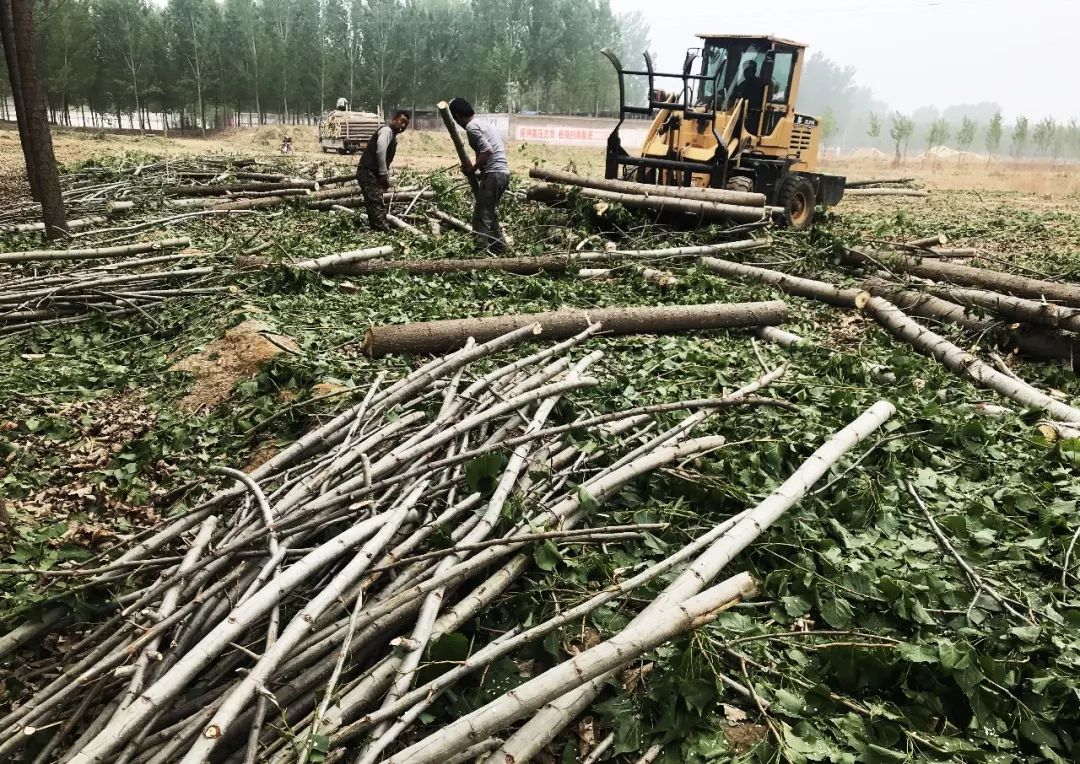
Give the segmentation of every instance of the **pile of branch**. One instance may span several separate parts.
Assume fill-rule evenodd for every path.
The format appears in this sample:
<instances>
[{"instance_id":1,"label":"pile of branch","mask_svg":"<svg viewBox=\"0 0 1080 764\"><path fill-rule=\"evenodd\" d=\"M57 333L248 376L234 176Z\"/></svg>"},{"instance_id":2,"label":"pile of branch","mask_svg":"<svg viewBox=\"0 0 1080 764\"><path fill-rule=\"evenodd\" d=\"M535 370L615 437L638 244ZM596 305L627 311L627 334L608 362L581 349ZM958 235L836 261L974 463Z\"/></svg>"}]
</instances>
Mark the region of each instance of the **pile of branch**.
<instances>
[{"instance_id":1,"label":"pile of branch","mask_svg":"<svg viewBox=\"0 0 1080 764\"><path fill-rule=\"evenodd\" d=\"M312 431L250 474L217 469L238 484L142 538L104 566L65 571L93 589L111 589L115 609L94 622L51 613L49 627L27 622L8 643L25 643L48 629L70 629L64 652L19 671L24 694L0 724L0 757L28 748L41 760L143 762L340 760L352 745L363 762L446 761L482 742L488 751L499 746L496 734L566 692L575 691L676 635L707 622L755 589L746 573L712 584L730 560L801 497L843 454L879 427L893 413L890 404L878 403L819 450L791 479L755 509L720 523L676 552L545 621L497 635L471 627L531 566L539 543L550 559L557 545L632 541L651 526L603 526L600 507L630 482L661 468L723 447L723 437L691 435L712 412L782 402L754 395L784 374L782 367L722 398L648 406L554 424L556 408L567 394L598 384L588 373L603 354L576 350L602 327L592 325L572 338L477 376L470 366L535 334L533 325L432 360L388 387L376 380L362 401ZM684 565L688 566L631 625L572 660L552 667L486 706L435 732L415 722L456 684L612 601L624 602L626 594ZM427 682L420 673L429 647L460 631L476 631L469 656ZM654 430L653 414L688 410L673 426ZM587 434L607 445L583 451L573 434Z\"/></svg>"},{"instance_id":2,"label":"pile of branch","mask_svg":"<svg viewBox=\"0 0 1080 764\"><path fill-rule=\"evenodd\" d=\"M210 266L161 269L165 265L186 258L185 254L160 254L149 257L139 256L189 245L189 240L185 238L95 249L30 251L0 254L0 335L22 332L35 327L80 322L99 316L119 317L135 314L147 315L174 299L219 295L229 288L220 284L220 270ZM57 272L49 271L20 276L16 273L4 273L4 264L43 263L76 260L94 261L121 257L135 254L133 258Z\"/></svg>"},{"instance_id":3,"label":"pile of branch","mask_svg":"<svg viewBox=\"0 0 1080 764\"><path fill-rule=\"evenodd\" d=\"M793 276L782 272L706 257L701 260L707 268L725 277L768 284L788 293L840 307L865 311L893 335L909 343L914 348L941 361L950 370L1019 403L1045 411L1058 421L1072 424L1080 421L1080 410L1040 392L1010 373L993 368L911 318L908 313L938 322L958 325L981 338L990 336L1007 349L1042 359L1066 360L1075 369L1080 367L1080 344L1072 337L1047 330L1076 327L1080 321L1071 309L979 290L957 290L931 286L932 295L878 278L868 279L858 288L847 288L821 281ZM976 279L969 274L984 270L944 263L922 264L914 258L890 258L887 262L909 272L958 273L970 280L995 280L1019 291L1055 289L1058 296L1065 296L1080 286L1040 281L1001 273ZM998 311L1006 322L985 319L969 313L966 307L972 305L987 311ZM857 263L877 263L873 258L854 252L850 257ZM1033 322L1034 326L1013 323L1014 317Z\"/></svg>"}]
</instances>

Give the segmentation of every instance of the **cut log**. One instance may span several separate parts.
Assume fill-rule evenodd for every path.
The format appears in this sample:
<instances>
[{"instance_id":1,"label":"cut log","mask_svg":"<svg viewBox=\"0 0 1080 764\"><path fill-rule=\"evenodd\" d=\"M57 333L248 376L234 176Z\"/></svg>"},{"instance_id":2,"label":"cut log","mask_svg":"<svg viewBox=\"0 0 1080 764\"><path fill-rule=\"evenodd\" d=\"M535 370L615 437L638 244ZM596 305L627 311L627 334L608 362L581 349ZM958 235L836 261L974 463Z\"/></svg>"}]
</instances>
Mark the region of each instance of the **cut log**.
<instances>
[{"instance_id":1,"label":"cut log","mask_svg":"<svg viewBox=\"0 0 1080 764\"><path fill-rule=\"evenodd\" d=\"M102 259L129 255L163 251L169 249L186 247L190 246L190 239L185 237L119 246L93 249L39 250L20 252L0 253L0 263L10 263L91 259Z\"/></svg>"},{"instance_id":2,"label":"cut log","mask_svg":"<svg viewBox=\"0 0 1080 764\"><path fill-rule=\"evenodd\" d=\"M434 209L431 214L438 220L446 223L466 233L473 233L472 227L467 223L438 209Z\"/></svg>"},{"instance_id":3,"label":"cut log","mask_svg":"<svg viewBox=\"0 0 1080 764\"><path fill-rule=\"evenodd\" d=\"M694 257L728 252L749 251L770 247L773 241L769 236L761 239L750 239L706 245L645 250L613 250L609 252L583 253L582 259L599 259L610 258L613 254L624 258L647 259Z\"/></svg>"},{"instance_id":4,"label":"cut log","mask_svg":"<svg viewBox=\"0 0 1080 764\"><path fill-rule=\"evenodd\" d=\"M42 222L28 223L0 227L0 233L19 233L44 232L46 225ZM107 218L103 216L91 216L89 217L67 221L66 227L69 232L86 228L103 223L107 222Z\"/></svg>"},{"instance_id":5,"label":"cut log","mask_svg":"<svg viewBox=\"0 0 1080 764\"><path fill-rule=\"evenodd\" d=\"M948 242L947 237L943 234L938 234L933 236L906 242L904 246L909 247L925 249L943 246Z\"/></svg>"},{"instance_id":6,"label":"cut log","mask_svg":"<svg viewBox=\"0 0 1080 764\"><path fill-rule=\"evenodd\" d=\"M356 196L361 196L358 186L354 185L350 185L343 188L327 189L314 192L308 195L308 199L312 201L330 199L337 199ZM383 195L405 195L425 190L420 187L413 185L414 186L395 187Z\"/></svg>"},{"instance_id":7,"label":"cut log","mask_svg":"<svg viewBox=\"0 0 1080 764\"><path fill-rule=\"evenodd\" d=\"M409 223L394 215L388 213L385 217L387 222L393 227L411 234L421 239L429 239L428 235Z\"/></svg>"},{"instance_id":8,"label":"cut log","mask_svg":"<svg viewBox=\"0 0 1080 764\"><path fill-rule=\"evenodd\" d=\"M967 307L981 308L1015 320L1067 330L1080 333L1080 310L1055 305L983 290L935 286L929 290L939 297Z\"/></svg>"},{"instance_id":9,"label":"cut log","mask_svg":"<svg viewBox=\"0 0 1080 764\"><path fill-rule=\"evenodd\" d=\"M583 280L608 280L612 278L613 274L613 270L609 268L583 268L578 271L577 276Z\"/></svg>"},{"instance_id":10,"label":"cut log","mask_svg":"<svg viewBox=\"0 0 1080 764\"><path fill-rule=\"evenodd\" d=\"M224 195L228 193L238 193L264 191L276 191L302 189L307 190L315 190L315 181L292 180L281 183L251 182L247 183L220 185L202 185L180 186L164 188L163 192L168 196L207 196Z\"/></svg>"},{"instance_id":11,"label":"cut log","mask_svg":"<svg viewBox=\"0 0 1080 764\"><path fill-rule=\"evenodd\" d=\"M628 209L643 210L654 212L677 212L691 214L706 220L720 220L744 223L757 222L763 219L766 213L760 208L661 196L627 194L588 188L575 188L572 193L570 188L541 182L531 185L527 192L527 199L549 203L564 203L575 193L585 198L620 204Z\"/></svg>"},{"instance_id":12,"label":"cut log","mask_svg":"<svg viewBox=\"0 0 1080 764\"><path fill-rule=\"evenodd\" d=\"M437 105L438 111L450 135L460 162L462 166L471 164L467 154L457 125L450 114L449 105L446 101L440 101ZM479 182L474 171L473 173L465 173L474 197L479 194Z\"/></svg>"},{"instance_id":13,"label":"cut log","mask_svg":"<svg viewBox=\"0 0 1080 764\"><path fill-rule=\"evenodd\" d=\"M990 337L1000 347L1010 352L1017 352L1032 358L1046 360L1065 360L1075 367L1080 360L1080 345L1056 334L1033 330L1028 327L1008 326L970 314L962 305L933 295L911 290L877 279L869 279L863 283L863 289L870 294L887 299L904 312L919 317L958 325L975 334Z\"/></svg>"},{"instance_id":14,"label":"cut log","mask_svg":"<svg viewBox=\"0 0 1080 764\"><path fill-rule=\"evenodd\" d=\"M798 277L774 270L736 263L716 258L706 257L701 260L708 269L727 278L768 284L790 294L827 303L836 306L847 308L856 308L856 300L861 290L853 288L842 288L825 282Z\"/></svg>"},{"instance_id":15,"label":"cut log","mask_svg":"<svg viewBox=\"0 0 1080 764\"><path fill-rule=\"evenodd\" d=\"M364 199L362 195L354 194L332 199L310 201L306 204L309 209L328 210L336 206L351 208L359 208L364 206ZM387 192L383 194L383 199L388 203L395 201L402 202L420 199L432 199L435 195L433 191L397 192Z\"/></svg>"},{"instance_id":16,"label":"cut log","mask_svg":"<svg viewBox=\"0 0 1080 764\"><path fill-rule=\"evenodd\" d=\"M752 334L761 339L786 349L797 348L806 345L806 340L801 336L774 326L761 326L751 330Z\"/></svg>"},{"instance_id":17,"label":"cut log","mask_svg":"<svg viewBox=\"0 0 1080 764\"><path fill-rule=\"evenodd\" d=\"M545 272L552 273L564 273L574 264L574 258L563 256L544 257L452 259L428 260L411 260L354 262L333 270L336 274L352 276L363 276L395 270L418 275L426 275L480 271L500 271L518 275L534 275Z\"/></svg>"},{"instance_id":18,"label":"cut log","mask_svg":"<svg viewBox=\"0 0 1080 764\"><path fill-rule=\"evenodd\" d=\"M361 261L383 257L392 254L395 249L391 246L380 247L349 251L290 264L290 267L316 271L327 274L340 273L339 269Z\"/></svg>"},{"instance_id":19,"label":"cut log","mask_svg":"<svg viewBox=\"0 0 1080 764\"><path fill-rule=\"evenodd\" d=\"M941 282L990 290L1037 300L1046 300L1072 307L1080 307L1080 285L1047 281L981 268L947 262L926 260L916 257L895 256L882 254L871 257L854 250L848 250L845 259L848 263L863 264L874 264L878 261L893 270Z\"/></svg>"},{"instance_id":20,"label":"cut log","mask_svg":"<svg viewBox=\"0 0 1080 764\"><path fill-rule=\"evenodd\" d=\"M268 208L279 206L291 201L296 201L296 197L277 194L270 196L246 199L228 202L217 202L211 205L212 209L217 210L250 210Z\"/></svg>"},{"instance_id":21,"label":"cut log","mask_svg":"<svg viewBox=\"0 0 1080 764\"><path fill-rule=\"evenodd\" d=\"M867 293L860 298L860 308L874 318L881 326L919 351L934 358L958 375L968 377L980 386L994 391L1023 405L1047 412L1054 420L1069 423L1080 423L1080 410L1059 401L1032 387L1022 380L1003 374L917 322L884 298L872 296Z\"/></svg>"},{"instance_id":22,"label":"cut log","mask_svg":"<svg viewBox=\"0 0 1080 764\"><path fill-rule=\"evenodd\" d=\"M375 358L389 354L424 354L445 352L463 347L470 337L480 343L535 323L545 339L564 339L574 336L596 322L602 324L605 332L617 335L670 333L674 332L781 324L787 319L787 305L781 301L769 302L584 309L570 309L532 314L519 314L378 326L369 329L364 340L364 351Z\"/></svg>"},{"instance_id":23,"label":"cut log","mask_svg":"<svg viewBox=\"0 0 1080 764\"><path fill-rule=\"evenodd\" d=\"M643 196L662 196L674 198L762 208L766 203L765 194L711 188L657 185L584 176L569 172L533 167L529 173L530 177L539 180L566 185Z\"/></svg>"},{"instance_id":24,"label":"cut log","mask_svg":"<svg viewBox=\"0 0 1080 764\"><path fill-rule=\"evenodd\" d=\"M844 197L864 197L885 196L925 198L931 196L928 191L914 189L892 188L848 188L845 192Z\"/></svg>"},{"instance_id":25,"label":"cut log","mask_svg":"<svg viewBox=\"0 0 1080 764\"><path fill-rule=\"evenodd\" d=\"M863 188L868 186L883 185L900 185L914 182L916 178L897 178L893 179L885 178L879 178L875 179L871 179L855 181L847 181L845 185L847 189L852 189Z\"/></svg>"}]
</instances>

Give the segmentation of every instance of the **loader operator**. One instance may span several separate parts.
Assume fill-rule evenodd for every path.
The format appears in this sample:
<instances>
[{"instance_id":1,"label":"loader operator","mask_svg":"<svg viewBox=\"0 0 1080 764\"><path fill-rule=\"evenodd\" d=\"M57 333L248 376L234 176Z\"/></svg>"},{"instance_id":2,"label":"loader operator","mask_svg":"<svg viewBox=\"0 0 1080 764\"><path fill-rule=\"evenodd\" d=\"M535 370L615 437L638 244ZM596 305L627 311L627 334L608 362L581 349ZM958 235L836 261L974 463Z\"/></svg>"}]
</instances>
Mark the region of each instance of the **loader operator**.
<instances>
[{"instance_id":1,"label":"loader operator","mask_svg":"<svg viewBox=\"0 0 1080 764\"><path fill-rule=\"evenodd\" d=\"M469 144L476 154L475 162L463 162L462 169L467 176L477 171L481 173L472 222L477 253L501 254L508 249L499 221L497 207L499 200L509 187L510 177L507 159L503 142L499 134L486 123L475 119L475 112L471 104L463 98L455 98L449 104L450 113L456 123L465 129Z\"/></svg>"},{"instance_id":2,"label":"loader operator","mask_svg":"<svg viewBox=\"0 0 1080 764\"><path fill-rule=\"evenodd\" d=\"M751 60L744 65L743 72L743 79L734 91L735 99L742 98L748 100L748 110L760 110L762 106L766 81L757 74L757 65L755 61Z\"/></svg>"},{"instance_id":3,"label":"loader operator","mask_svg":"<svg viewBox=\"0 0 1080 764\"><path fill-rule=\"evenodd\" d=\"M409 112L401 110L395 113L394 117L389 123L382 125L368 141L361 155L357 168L357 181L364 198L370 227L376 231L388 231L386 206L383 197L383 192L390 189L389 168L396 154L397 136L407 129L411 120Z\"/></svg>"}]
</instances>

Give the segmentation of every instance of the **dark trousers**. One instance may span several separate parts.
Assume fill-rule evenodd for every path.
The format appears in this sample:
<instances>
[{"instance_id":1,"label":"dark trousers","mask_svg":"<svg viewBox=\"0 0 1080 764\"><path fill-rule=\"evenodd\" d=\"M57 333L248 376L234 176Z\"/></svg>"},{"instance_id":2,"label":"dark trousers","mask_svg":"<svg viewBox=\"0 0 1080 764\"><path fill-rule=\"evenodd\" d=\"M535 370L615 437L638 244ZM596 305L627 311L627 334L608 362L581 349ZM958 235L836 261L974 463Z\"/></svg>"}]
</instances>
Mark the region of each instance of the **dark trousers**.
<instances>
[{"instance_id":1,"label":"dark trousers","mask_svg":"<svg viewBox=\"0 0 1080 764\"><path fill-rule=\"evenodd\" d=\"M509 187L510 177L508 173L484 173L481 178L471 224L473 228L477 252L503 253L508 249L499 223L497 207L499 200Z\"/></svg>"},{"instance_id":2,"label":"dark trousers","mask_svg":"<svg viewBox=\"0 0 1080 764\"><path fill-rule=\"evenodd\" d=\"M388 231L389 229L386 218L387 211L383 196L384 190L379 181L378 174L364 166L357 169L357 180L364 199L370 227L377 231Z\"/></svg>"}]
</instances>

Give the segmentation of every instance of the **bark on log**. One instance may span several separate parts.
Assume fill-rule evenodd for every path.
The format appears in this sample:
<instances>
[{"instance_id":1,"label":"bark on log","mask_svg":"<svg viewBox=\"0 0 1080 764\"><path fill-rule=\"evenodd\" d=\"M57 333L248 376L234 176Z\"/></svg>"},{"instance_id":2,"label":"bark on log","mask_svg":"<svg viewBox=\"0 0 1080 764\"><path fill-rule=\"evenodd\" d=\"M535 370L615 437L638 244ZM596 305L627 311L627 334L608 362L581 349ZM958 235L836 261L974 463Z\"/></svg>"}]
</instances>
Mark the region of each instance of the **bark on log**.
<instances>
[{"instance_id":1,"label":"bark on log","mask_svg":"<svg viewBox=\"0 0 1080 764\"><path fill-rule=\"evenodd\" d=\"M958 325L973 333L990 337L1000 347L1010 352L1018 352L1032 358L1046 360L1066 360L1074 369L1080 361L1080 345L1056 334L1032 330L1026 327L1015 328L970 314L962 305L930 294L906 289L879 279L869 279L863 283L863 289L875 296L884 298L896 305L901 311L920 317Z\"/></svg>"},{"instance_id":2,"label":"bark on log","mask_svg":"<svg viewBox=\"0 0 1080 764\"><path fill-rule=\"evenodd\" d=\"M4 253L0 253L0 263L13 263L37 261L47 261L93 259L101 259L134 254L140 254L190 246L190 239L185 237L129 245L94 249L40 250Z\"/></svg>"},{"instance_id":3,"label":"bark on log","mask_svg":"<svg viewBox=\"0 0 1080 764\"><path fill-rule=\"evenodd\" d=\"M343 188L327 189L314 192L308 195L309 200L337 199L362 195L357 185L351 185ZM414 186L395 187L387 193L392 194L404 195L425 190L418 186Z\"/></svg>"},{"instance_id":4,"label":"bark on log","mask_svg":"<svg viewBox=\"0 0 1080 764\"><path fill-rule=\"evenodd\" d=\"M559 340L574 336L594 323L601 323L605 332L615 335L669 333L673 332L781 324L787 319L787 305L781 301L768 302L584 309L571 309L531 314L518 314L370 327L365 337L364 350L374 358L392 353L403 354L443 353L463 347L470 337L481 343L514 330L537 324L545 339Z\"/></svg>"},{"instance_id":5,"label":"bark on log","mask_svg":"<svg viewBox=\"0 0 1080 764\"><path fill-rule=\"evenodd\" d=\"M968 377L978 385L996 392L1026 406L1046 411L1054 420L1069 423L1080 423L1080 410L1059 401L1032 387L1022 380L1005 375L966 352L958 346L919 324L894 305L883 298L866 294L860 301L860 309L869 314L884 328L895 336L907 342L917 350L934 358L958 375Z\"/></svg>"},{"instance_id":6,"label":"bark on log","mask_svg":"<svg viewBox=\"0 0 1080 764\"><path fill-rule=\"evenodd\" d=\"M43 232L45 229L45 225L42 221L35 223L27 223L8 226L0 227L0 233L16 233ZM102 223L107 222L107 218L103 216L93 216L67 221L67 229L69 232L78 230Z\"/></svg>"},{"instance_id":7,"label":"bark on log","mask_svg":"<svg viewBox=\"0 0 1080 764\"><path fill-rule=\"evenodd\" d=\"M454 259L426 260L412 260L355 262L334 270L335 275L362 276L396 270L418 275L426 275L480 271L500 271L517 275L535 275L541 273L562 273L568 270L574 263L575 258L562 256L543 257Z\"/></svg>"},{"instance_id":8,"label":"bark on log","mask_svg":"<svg viewBox=\"0 0 1080 764\"><path fill-rule=\"evenodd\" d=\"M674 198L762 208L767 202L764 194L710 188L656 185L584 176L569 172L533 167L529 173L530 177L542 181L585 188L652 197L662 196Z\"/></svg>"},{"instance_id":9,"label":"bark on log","mask_svg":"<svg viewBox=\"0 0 1080 764\"><path fill-rule=\"evenodd\" d=\"M307 205L308 209L323 210L328 210L336 206L340 206L348 208L359 208L365 205L363 195L355 194L329 199L308 201ZM432 199L435 195L433 191L398 192L387 192L383 194L383 200L388 203L395 201L403 202L418 199Z\"/></svg>"},{"instance_id":10,"label":"bark on log","mask_svg":"<svg viewBox=\"0 0 1080 764\"><path fill-rule=\"evenodd\" d=\"M890 188L850 188L845 191L844 197L864 197L887 196L925 198L931 196L928 191L912 189Z\"/></svg>"},{"instance_id":11,"label":"bark on log","mask_svg":"<svg viewBox=\"0 0 1080 764\"><path fill-rule=\"evenodd\" d=\"M379 247L349 251L288 264L292 268L315 271L325 274L338 274L348 272L347 269L360 262L393 254L394 249L391 245Z\"/></svg>"},{"instance_id":12,"label":"bark on log","mask_svg":"<svg viewBox=\"0 0 1080 764\"><path fill-rule=\"evenodd\" d=\"M947 237L943 234L938 234L933 236L906 242L904 246L918 248L928 248L941 247L948 243Z\"/></svg>"},{"instance_id":13,"label":"bark on log","mask_svg":"<svg viewBox=\"0 0 1080 764\"><path fill-rule=\"evenodd\" d=\"M716 258L706 257L701 260L708 269L725 277L741 280L748 280L771 285L789 294L820 301L840 307L851 308L856 307L856 300L861 290L853 288L842 288L825 282L797 277L778 271L736 263Z\"/></svg>"},{"instance_id":14,"label":"bark on log","mask_svg":"<svg viewBox=\"0 0 1080 764\"><path fill-rule=\"evenodd\" d=\"M387 222L393 227L409 233L418 238L423 239L429 239L428 235L409 223L394 215L387 213L385 217Z\"/></svg>"},{"instance_id":15,"label":"bark on log","mask_svg":"<svg viewBox=\"0 0 1080 764\"><path fill-rule=\"evenodd\" d=\"M170 187L163 189L166 196L207 196L224 195L228 193L238 193L262 191L305 190L314 190L315 185L314 181L303 181L295 180L281 183L256 182L222 185L199 185Z\"/></svg>"},{"instance_id":16,"label":"bark on log","mask_svg":"<svg viewBox=\"0 0 1080 764\"><path fill-rule=\"evenodd\" d=\"M966 307L981 308L1015 320L1076 332L1080 332L1080 310L1064 307L1028 299L1015 297L985 290L942 287L938 286L930 289L932 293L941 298L957 303Z\"/></svg>"},{"instance_id":17,"label":"bark on log","mask_svg":"<svg viewBox=\"0 0 1080 764\"><path fill-rule=\"evenodd\" d=\"M645 250L615 250L607 252L582 253L582 259L603 259L615 256L627 258L654 259L678 257L693 257L727 252L748 251L770 247L773 241L769 236L761 239L750 239L706 245Z\"/></svg>"},{"instance_id":18,"label":"bark on log","mask_svg":"<svg viewBox=\"0 0 1080 764\"><path fill-rule=\"evenodd\" d=\"M449 110L449 104L445 101L441 101L436 105L440 115L450 135L460 162L463 166L470 163L457 126L452 117ZM474 197L478 196L479 190L479 182L474 171L473 173L465 173Z\"/></svg>"},{"instance_id":19,"label":"bark on log","mask_svg":"<svg viewBox=\"0 0 1080 764\"><path fill-rule=\"evenodd\" d=\"M875 255L873 259L855 250L848 250L845 261L857 264L874 264L875 259L893 270L941 282L946 282L962 286L981 288L1034 299L1051 301L1071 307L1080 307L1080 285L1047 281L981 268L940 261L925 261L919 258L887 255Z\"/></svg>"},{"instance_id":20,"label":"bark on log","mask_svg":"<svg viewBox=\"0 0 1080 764\"><path fill-rule=\"evenodd\" d=\"M644 196L606 191L587 188L577 188L575 192L586 198L620 204L626 208L656 212L678 212L692 214L706 220L721 220L748 223L761 221L766 213L760 208L659 196ZM571 195L570 189L542 182L531 185L527 192L527 199L549 203L564 203Z\"/></svg>"},{"instance_id":21,"label":"bark on log","mask_svg":"<svg viewBox=\"0 0 1080 764\"><path fill-rule=\"evenodd\" d=\"M440 210L436 209L431 212L433 217L454 227L466 233L474 233L471 225L463 221Z\"/></svg>"}]
</instances>

